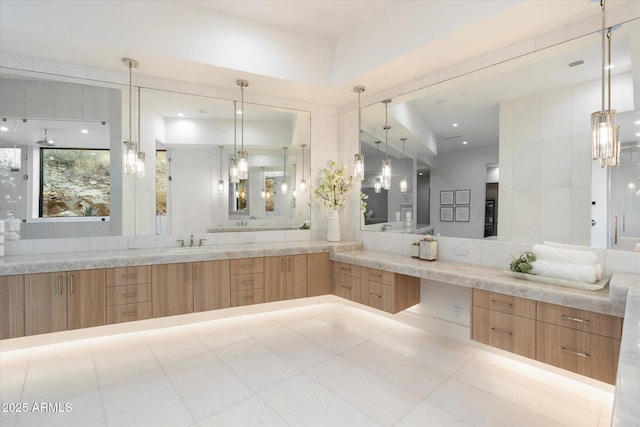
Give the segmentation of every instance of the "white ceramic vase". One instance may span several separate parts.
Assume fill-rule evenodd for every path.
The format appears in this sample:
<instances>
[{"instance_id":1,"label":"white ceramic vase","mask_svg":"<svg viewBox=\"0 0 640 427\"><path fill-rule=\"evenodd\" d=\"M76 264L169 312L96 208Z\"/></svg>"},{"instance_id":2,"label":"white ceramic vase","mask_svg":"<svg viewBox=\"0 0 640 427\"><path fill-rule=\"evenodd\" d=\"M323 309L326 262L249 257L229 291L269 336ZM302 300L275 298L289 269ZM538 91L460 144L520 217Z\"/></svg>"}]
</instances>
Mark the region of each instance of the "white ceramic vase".
<instances>
[{"instance_id":1,"label":"white ceramic vase","mask_svg":"<svg viewBox=\"0 0 640 427\"><path fill-rule=\"evenodd\" d=\"M332 209L329 213L327 225L327 241L332 242L338 242L341 240L340 235L340 228L339 213L337 209Z\"/></svg>"}]
</instances>

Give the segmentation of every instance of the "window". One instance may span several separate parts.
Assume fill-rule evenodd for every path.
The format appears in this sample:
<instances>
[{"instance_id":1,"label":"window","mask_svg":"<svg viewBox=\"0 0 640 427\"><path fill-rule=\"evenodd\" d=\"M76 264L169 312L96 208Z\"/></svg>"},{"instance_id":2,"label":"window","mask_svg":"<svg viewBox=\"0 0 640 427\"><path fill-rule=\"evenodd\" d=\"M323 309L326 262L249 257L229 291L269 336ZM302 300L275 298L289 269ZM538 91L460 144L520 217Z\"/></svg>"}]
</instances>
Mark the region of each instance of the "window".
<instances>
[{"instance_id":1,"label":"window","mask_svg":"<svg viewBox=\"0 0 640 427\"><path fill-rule=\"evenodd\" d=\"M110 216L110 150L96 149L40 148L40 166L39 217L44 218L59 217Z\"/></svg>"},{"instance_id":2,"label":"window","mask_svg":"<svg viewBox=\"0 0 640 427\"><path fill-rule=\"evenodd\" d=\"M156 150L156 216L166 216L167 214L167 150Z\"/></svg>"}]
</instances>

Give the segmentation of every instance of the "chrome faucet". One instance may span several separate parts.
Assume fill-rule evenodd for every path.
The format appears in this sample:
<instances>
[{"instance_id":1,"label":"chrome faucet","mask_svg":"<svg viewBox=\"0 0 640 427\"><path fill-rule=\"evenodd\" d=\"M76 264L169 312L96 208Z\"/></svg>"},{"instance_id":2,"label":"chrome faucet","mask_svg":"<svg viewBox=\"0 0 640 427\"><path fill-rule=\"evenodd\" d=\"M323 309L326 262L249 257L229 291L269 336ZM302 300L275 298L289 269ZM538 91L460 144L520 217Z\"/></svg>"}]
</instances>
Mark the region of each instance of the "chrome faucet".
<instances>
[{"instance_id":1,"label":"chrome faucet","mask_svg":"<svg viewBox=\"0 0 640 427\"><path fill-rule=\"evenodd\" d=\"M191 234L190 239L190 247L193 247L194 245L194 236L195 235Z\"/></svg>"}]
</instances>

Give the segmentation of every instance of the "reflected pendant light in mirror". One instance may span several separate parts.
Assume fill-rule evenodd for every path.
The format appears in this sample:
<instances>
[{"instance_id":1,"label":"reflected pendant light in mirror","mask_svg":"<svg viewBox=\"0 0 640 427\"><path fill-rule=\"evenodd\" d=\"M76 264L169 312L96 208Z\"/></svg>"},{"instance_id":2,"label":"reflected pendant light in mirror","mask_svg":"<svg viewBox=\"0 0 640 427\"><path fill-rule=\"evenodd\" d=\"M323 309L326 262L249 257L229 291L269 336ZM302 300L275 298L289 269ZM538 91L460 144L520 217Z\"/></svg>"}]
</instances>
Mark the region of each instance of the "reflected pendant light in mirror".
<instances>
[{"instance_id":1,"label":"reflected pendant light in mirror","mask_svg":"<svg viewBox=\"0 0 640 427\"><path fill-rule=\"evenodd\" d=\"M388 155L388 132L390 128L388 124L388 105L391 101L391 98L386 100L382 101L385 105L385 125L383 128L385 131L385 148L386 146L385 159L382 163L382 188L388 191L391 187L391 161Z\"/></svg>"},{"instance_id":2,"label":"reflected pendant light in mirror","mask_svg":"<svg viewBox=\"0 0 640 427\"><path fill-rule=\"evenodd\" d=\"M261 199L265 199L266 195L265 189L264 187L266 179L265 172L265 168L263 165L262 170L262 181L263 187L261 191Z\"/></svg>"},{"instance_id":3,"label":"reflected pendant light in mirror","mask_svg":"<svg viewBox=\"0 0 640 427\"><path fill-rule=\"evenodd\" d=\"M400 190L403 194L404 193L408 191L408 184L407 179L405 174L400 182ZM407 139L406 136L405 138L401 138L402 144L402 154L403 158L402 161L402 168L404 174L405 156L405 143Z\"/></svg>"},{"instance_id":4,"label":"reflected pendant light in mirror","mask_svg":"<svg viewBox=\"0 0 640 427\"><path fill-rule=\"evenodd\" d=\"M233 156L230 161L229 175L230 183L235 184L239 183L238 169L236 157L237 149L237 106L236 101L233 102L234 112L234 141Z\"/></svg>"},{"instance_id":5,"label":"reflected pendant light in mirror","mask_svg":"<svg viewBox=\"0 0 640 427\"><path fill-rule=\"evenodd\" d=\"M354 179L361 182L364 180L364 157L361 151L361 95L365 90L365 86L356 86L352 89L358 94L358 117L357 136L358 134L357 143L358 151L354 157Z\"/></svg>"},{"instance_id":6,"label":"reflected pendant light in mirror","mask_svg":"<svg viewBox=\"0 0 640 427\"><path fill-rule=\"evenodd\" d=\"M288 147L284 146L286 147L283 147L284 152L283 157L283 181L281 187L281 192L283 196L287 193L288 187L286 180L286 165L287 151Z\"/></svg>"},{"instance_id":7,"label":"reflected pendant light in mirror","mask_svg":"<svg viewBox=\"0 0 640 427\"><path fill-rule=\"evenodd\" d=\"M382 188L381 177L375 177L374 186L374 192L377 193L381 193ZM376 146L376 150L378 154L379 152L379 146L381 143L381 141L377 140L375 142Z\"/></svg>"},{"instance_id":8,"label":"reflected pendant light in mirror","mask_svg":"<svg viewBox=\"0 0 640 427\"><path fill-rule=\"evenodd\" d=\"M602 75L601 106L601 110L591 114L592 127L592 154L593 160L598 160L601 167L610 166L617 166L620 161L620 127L615 125L615 118L616 110L611 110L611 27L606 32L606 36L608 40L607 64L605 66L605 0L600 0L602 11L601 45L602 55L601 69ZM607 84L608 105L605 111L605 80ZM609 73L607 79L605 79L605 73Z\"/></svg>"},{"instance_id":9,"label":"reflected pendant light in mirror","mask_svg":"<svg viewBox=\"0 0 640 427\"><path fill-rule=\"evenodd\" d=\"M305 177L305 150L306 144L301 144L302 150L302 177L300 181L299 188L301 193L305 193L307 185Z\"/></svg>"},{"instance_id":10,"label":"reflected pendant light in mirror","mask_svg":"<svg viewBox=\"0 0 640 427\"><path fill-rule=\"evenodd\" d=\"M138 61L128 58L123 58L122 63L128 67L129 71L129 136L128 140L124 141L124 173L130 175L137 174L138 162L138 145L133 139L132 135L133 133L133 102L132 79L132 69L138 67L139 65ZM144 157L142 160L142 165L144 165Z\"/></svg>"},{"instance_id":11,"label":"reflected pendant light in mirror","mask_svg":"<svg viewBox=\"0 0 640 427\"><path fill-rule=\"evenodd\" d=\"M239 113L241 114L241 149L239 153L239 157L237 165L238 171L238 177L240 180L244 180L248 179L248 158L247 160L248 153L244 149L244 88L249 86L249 82L243 79L239 79L235 82L241 89L241 109Z\"/></svg>"},{"instance_id":12,"label":"reflected pendant light in mirror","mask_svg":"<svg viewBox=\"0 0 640 427\"><path fill-rule=\"evenodd\" d=\"M222 162L224 145L219 145L220 151L220 166L219 171L218 190L218 194L223 195L224 193L224 181L222 178Z\"/></svg>"}]
</instances>

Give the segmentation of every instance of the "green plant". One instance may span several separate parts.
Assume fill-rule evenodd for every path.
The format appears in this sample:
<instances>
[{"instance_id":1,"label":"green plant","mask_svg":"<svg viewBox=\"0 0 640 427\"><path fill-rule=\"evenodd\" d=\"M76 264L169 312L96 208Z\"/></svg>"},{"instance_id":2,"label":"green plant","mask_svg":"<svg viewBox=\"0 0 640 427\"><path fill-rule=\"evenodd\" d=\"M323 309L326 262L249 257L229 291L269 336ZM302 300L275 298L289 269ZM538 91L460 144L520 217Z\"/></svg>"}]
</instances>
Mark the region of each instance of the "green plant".
<instances>
[{"instance_id":1,"label":"green plant","mask_svg":"<svg viewBox=\"0 0 640 427\"><path fill-rule=\"evenodd\" d=\"M514 259L510 264L510 270L516 272L531 274L530 271L533 268L530 263L536 260L535 253L528 251L521 254L518 258L514 258Z\"/></svg>"},{"instance_id":2,"label":"green plant","mask_svg":"<svg viewBox=\"0 0 640 427\"><path fill-rule=\"evenodd\" d=\"M85 206L82 211L82 215L85 216L98 216L98 211L96 207L91 205L87 206Z\"/></svg>"},{"instance_id":3,"label":"green plant","mask_svg":"<svg viewBox=\"0 0 640 427\"><path fill-rule=\"evenodd\" d=\"M350 190L353 183L353 176L345 177L345 166L337 164L334 160L328 162L328 167L320 169L320 175L318 179L318 187L314 189L314 195L321 200L324 206L333 209L338 209L346 203L346 197Z\"/></svg>"},{"instance_id":4,"label":"green plant","mask_svg":"<svg viewBox=\"0 0 640 427\"><path fill-rule=\"evenodd\" d=\"M367 203L366 200L368 199L368 195L366 193L362 192L360 192L360 208L362 213L366 212Z\"/></svg>"}]
</instances>

